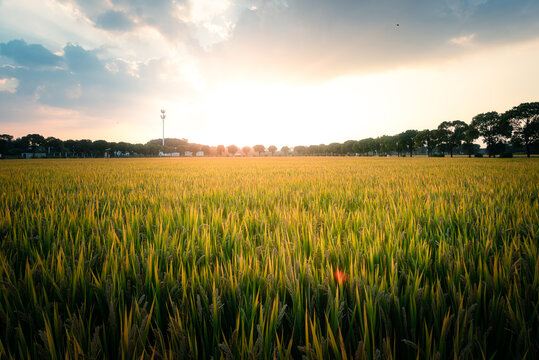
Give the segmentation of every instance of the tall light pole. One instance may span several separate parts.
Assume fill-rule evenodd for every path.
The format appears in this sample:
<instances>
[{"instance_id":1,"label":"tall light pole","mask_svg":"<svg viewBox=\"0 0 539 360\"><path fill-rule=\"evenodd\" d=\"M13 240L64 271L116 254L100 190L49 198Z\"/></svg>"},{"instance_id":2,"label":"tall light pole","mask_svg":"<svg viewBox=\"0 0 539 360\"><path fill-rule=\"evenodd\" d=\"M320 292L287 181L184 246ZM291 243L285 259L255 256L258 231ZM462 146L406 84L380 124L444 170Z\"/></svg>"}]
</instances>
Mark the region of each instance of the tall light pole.
<instances>
[{"instance_id":1,"label":"tall light pole","mask_svg":"<svg viewBox=\"0 0 539 360\"><path fill-rule=\"evenodd\" d=\"M164 148L165 144L165 140L164 125L164 120L166 117L165 110L163 109L161 109L161 116L160 116L162 120L163 128L163 132L162 145Z\"/></svg>"}]
</instances>

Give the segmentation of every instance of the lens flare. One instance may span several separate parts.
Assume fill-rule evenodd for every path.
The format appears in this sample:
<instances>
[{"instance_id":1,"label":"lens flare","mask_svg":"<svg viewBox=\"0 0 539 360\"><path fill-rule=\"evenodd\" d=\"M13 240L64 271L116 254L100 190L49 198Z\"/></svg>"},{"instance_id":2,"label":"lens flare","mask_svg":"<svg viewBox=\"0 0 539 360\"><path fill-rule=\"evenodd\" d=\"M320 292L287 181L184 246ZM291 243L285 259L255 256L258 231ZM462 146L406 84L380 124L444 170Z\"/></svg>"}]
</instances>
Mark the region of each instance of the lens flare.
<instances>
[{"instance_id":1,"label":"lens flare","mask_svg":"<svg viewBox=\"0 0 539 360\"><path fill-rule=\"evenodd\" d=\"M347 281L348 277L345 273L339 270L335 270L334 275L335 281L340 285Z\"/></svg>"}]
</instances>

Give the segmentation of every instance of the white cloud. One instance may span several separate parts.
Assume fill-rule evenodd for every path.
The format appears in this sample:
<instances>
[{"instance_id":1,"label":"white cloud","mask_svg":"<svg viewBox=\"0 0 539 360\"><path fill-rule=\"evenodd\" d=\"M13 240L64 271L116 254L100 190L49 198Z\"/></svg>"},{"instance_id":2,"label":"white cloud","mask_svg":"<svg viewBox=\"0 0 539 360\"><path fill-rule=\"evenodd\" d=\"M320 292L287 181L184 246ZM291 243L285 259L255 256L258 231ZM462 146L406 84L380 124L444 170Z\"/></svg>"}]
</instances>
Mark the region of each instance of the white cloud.
<instances>
[{"instance_id":1,"label":"white cloud","mask_svg":"<svg viewBox=\"0 0 539 360\"><path fill-rule=\"evenodd\" d=\"M18 85L19 83L17 79L15 78L2 78L4 79L0 79L0 92L4 92L15 93Z\"/></svg>"},{"instance_id":2,"label":"white cloud","mask_svg":"<svg viewBox=\"0 0 539 360\"><path fill-rule=\"evenodd\" d=\"M448 41L452 44L460 46L464 46L472 44L473 41L476 35L477 34L474 33L466 35L452 38Z\"/></svg>"}]
</instances>

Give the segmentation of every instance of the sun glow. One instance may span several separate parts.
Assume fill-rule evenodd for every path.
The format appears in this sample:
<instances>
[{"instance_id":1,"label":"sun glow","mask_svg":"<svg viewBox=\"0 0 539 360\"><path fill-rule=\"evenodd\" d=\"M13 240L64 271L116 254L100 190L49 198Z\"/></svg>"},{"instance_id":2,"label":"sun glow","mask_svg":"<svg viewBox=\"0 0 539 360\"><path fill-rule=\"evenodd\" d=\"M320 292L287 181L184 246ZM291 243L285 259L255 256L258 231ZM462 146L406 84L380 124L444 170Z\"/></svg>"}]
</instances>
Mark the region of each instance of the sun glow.
<instances>
[{"instance_id":1,"label":"sun glow","mask_svg":"<svg viewBox=\"0 0 539 360\"><path fill-rule=\"evenodd\" d=\"M204 102L203 111L204 122L208 131L204 136L207 142L215 144L224 142L245 145L251 145L255 143L282 145L296 145L309 142L316 135L321 143L327 138L328 133L338 135L335 127L336 123L358 122L363 118L368 118L371 109L360 94L361 90L351 88L345 83L331 82L322 85L296 86L285 84L263 84L231 83L221 84L213 89ZM307 128L305 122L310 123Z\"/></svg>"}]
</instances>

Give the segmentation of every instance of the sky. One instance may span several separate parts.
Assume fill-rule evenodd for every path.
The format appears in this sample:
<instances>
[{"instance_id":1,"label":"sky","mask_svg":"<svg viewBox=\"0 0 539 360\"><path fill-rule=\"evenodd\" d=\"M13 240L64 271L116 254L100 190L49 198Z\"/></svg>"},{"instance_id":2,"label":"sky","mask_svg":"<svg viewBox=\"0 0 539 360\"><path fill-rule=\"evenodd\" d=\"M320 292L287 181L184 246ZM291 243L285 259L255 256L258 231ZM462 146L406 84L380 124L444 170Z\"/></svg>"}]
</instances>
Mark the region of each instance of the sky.
<instances>
[{"instance_id":1,"label":"sky","mask_svg":"<svg viewBox=\"0 0 539 360\"><path fill-rule=\"evenodd\" d=\"M211 145L311 145L395 134L410 129L433 129L442 121L461 120L469 123L475 115L490 111L503 112L523 102L539 101L539 1L534 0L0 0L0 132L18 137L34 133L66 139L86 139L143 143L162 136L160 109L166 109L165 135Z\"/></svg>"}]
</instances>

